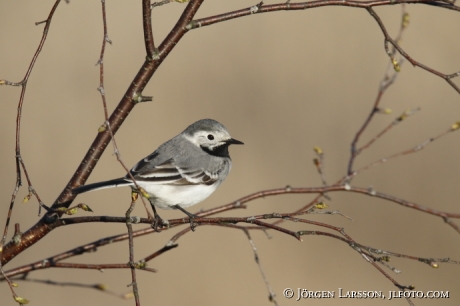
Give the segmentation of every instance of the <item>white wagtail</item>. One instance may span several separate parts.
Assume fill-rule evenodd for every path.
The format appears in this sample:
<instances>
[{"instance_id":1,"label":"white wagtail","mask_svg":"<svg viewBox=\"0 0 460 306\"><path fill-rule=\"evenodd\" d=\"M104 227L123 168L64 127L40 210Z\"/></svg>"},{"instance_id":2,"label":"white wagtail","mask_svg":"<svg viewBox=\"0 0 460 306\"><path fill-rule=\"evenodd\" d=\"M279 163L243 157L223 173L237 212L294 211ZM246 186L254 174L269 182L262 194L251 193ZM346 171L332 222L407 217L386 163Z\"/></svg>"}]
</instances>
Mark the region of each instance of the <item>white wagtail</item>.
<instances>
[{"instance_id":1,"label":"white wagtail","mask_svg":"<svg viewBox=\"0 0 460 306\"><path fill-rule=\"evenodd\" d=\"M196 204L210 196L225 179L230 171L232 163L228 150L229 145L244 143L232 138L226 128L220 123L211 119L202 119L188 126L183 132L159 146L155 151L138 162L130 171L137 185L147 193L155 216L154 228L157 229L158 225L164 223L156 211L155 206L164 209L178 209L188 215L193 230L193 220L196 216L183 209ZM94 190L123 186L130 186L136 191L135 185L129 174L121 178L90 184L72 189L73 193L78 194Z\"/></svg>"}]
</instances>

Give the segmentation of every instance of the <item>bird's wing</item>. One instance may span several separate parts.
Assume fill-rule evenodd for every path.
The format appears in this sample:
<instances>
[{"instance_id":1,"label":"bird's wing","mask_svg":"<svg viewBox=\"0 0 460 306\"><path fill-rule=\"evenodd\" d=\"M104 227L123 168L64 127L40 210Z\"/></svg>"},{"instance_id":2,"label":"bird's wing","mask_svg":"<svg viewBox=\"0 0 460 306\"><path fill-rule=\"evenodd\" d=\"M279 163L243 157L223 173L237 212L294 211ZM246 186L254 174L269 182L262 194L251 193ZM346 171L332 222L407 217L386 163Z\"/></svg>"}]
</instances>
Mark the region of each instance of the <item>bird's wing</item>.
<instances>
[{"instance_id":1,"label":"bird's wing","mask_svg":"<svg viewBox=\"0 0 460 306\"><path fill-rule=\"evenodd\" d=\"M211 173L201 168L183 167L178 166L175 160L172 158L158 164L155 162L155 158L159 155L154 152L142 160L132 168L131 173L136 181L147 182L155 184L180 185L196 185L200 184L211 185L217 181L218 177L218 173ZM125 178L130 180L129 175Z\"/></svg>"}]
</instances>

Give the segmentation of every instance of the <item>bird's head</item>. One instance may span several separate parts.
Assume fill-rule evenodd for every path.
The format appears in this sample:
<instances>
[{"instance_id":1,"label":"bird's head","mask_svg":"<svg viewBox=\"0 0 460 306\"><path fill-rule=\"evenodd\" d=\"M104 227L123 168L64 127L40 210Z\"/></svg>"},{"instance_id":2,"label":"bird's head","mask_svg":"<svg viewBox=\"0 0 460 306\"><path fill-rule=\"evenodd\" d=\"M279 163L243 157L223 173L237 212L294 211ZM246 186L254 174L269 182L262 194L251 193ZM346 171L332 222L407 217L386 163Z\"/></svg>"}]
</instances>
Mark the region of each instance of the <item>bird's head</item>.
<instances>
[{"instance_id":1,"label":"bird's head","mask_svg":"<svg viewBox=\"0 0 460 306\"><path fill-rule=\"evenodd\" d=\"M232 138L226 128L220 123L212 119L202 119L189 126L184 132L186 138L194 144L210 154L223 157L228 157L228 146L232 144L244 144L240 141Z\"/></svg>"}]
</instances>

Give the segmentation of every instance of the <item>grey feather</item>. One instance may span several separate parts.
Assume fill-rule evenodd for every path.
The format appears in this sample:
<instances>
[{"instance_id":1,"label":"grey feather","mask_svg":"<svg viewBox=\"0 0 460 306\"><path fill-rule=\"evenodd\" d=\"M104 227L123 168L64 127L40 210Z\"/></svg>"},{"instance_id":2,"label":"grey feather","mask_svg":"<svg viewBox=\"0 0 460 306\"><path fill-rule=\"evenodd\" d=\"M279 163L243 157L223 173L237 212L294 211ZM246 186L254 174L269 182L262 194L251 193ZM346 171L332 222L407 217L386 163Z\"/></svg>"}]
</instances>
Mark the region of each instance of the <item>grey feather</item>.
<instances>
[{"instance_id":1,"label":"grey feather","mask_svg":"<svg viewBox=\"0 0 460 306\"><path fill-rule=\"evenodd\" d=\"M232 163L228 151L229 145L243 143L232 138L225 127L217 121L210 119L203 119L192 124L181 133L158 147L155 151L141 160L130 170L130 174L118 179L82 186L74 189L73 193L81 193L93 190L122 186L134 186L131 176L133 177L137 185L143 188L155 201L155 205L164 208L175 205L186 207L197 203L211 194L225 179L230 171ZM196 192L189 190L197 185ZM204 186L209 186L209 190Z\"/></svg>"}]
</instances>

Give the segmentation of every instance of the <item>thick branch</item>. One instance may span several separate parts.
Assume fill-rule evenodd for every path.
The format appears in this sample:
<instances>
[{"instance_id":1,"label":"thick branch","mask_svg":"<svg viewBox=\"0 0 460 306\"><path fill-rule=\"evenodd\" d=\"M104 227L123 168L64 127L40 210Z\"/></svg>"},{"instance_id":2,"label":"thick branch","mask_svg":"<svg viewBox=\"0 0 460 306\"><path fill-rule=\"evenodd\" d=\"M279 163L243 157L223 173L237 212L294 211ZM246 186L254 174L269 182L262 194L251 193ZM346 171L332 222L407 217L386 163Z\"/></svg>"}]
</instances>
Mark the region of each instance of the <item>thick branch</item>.
<instances>
[{"instance_id":1,"label":"thick branch","mask_svg":"<svg viewBox=\"0 0 460 306\"><path fill-rule=\"evenodd\" d=\"M434 5L453 10L460 11L460 7L453 5L431 0L388 0L366 1L352 1L330 0L318 0L315 1L295 3L287 2L277 4L257 5L247 8L226 13L194 20L192 23L187 26L188 29L193 29L210 25L228 20L261 13L265 13L284 10L288 11L291 10L303 10L326 6L343 6L361 8L368 8L378 6L384 6L407 3L410 4L419 4Z\"/></svg>"},{"instance_id":2,"label":"thick branch","mask_svg":"<svg viewBox=\"0 0 460 306\"><path fill-rule=\"evenodd\" d=\"M150 0L143 0L142 3L143 19L144 33L144 37L145 45L147 56L150 59L154 59L156 51L155 52L155 47L152 26Z\"/></svg>"},{"instance_id":3,"label":"thick branch","mask_svg":"<svg viewBox=\"0 0 460 306\"><path fill-rule=\"evenodd\" d=\"M296 3L287 2L278 4L264 5L263 2L248 8L222 14L194 20L186 26L189 30L202 27L236 18L262 13L266 13L283 10L303 10L326 6L343 6L359 8L365 8L378 24L385 37L385 46L388 52L387 42L390 42L398 52L412 64L421 68L437 76L442 78L460 94L460 88L451 79L460 76L460 72L445 74L429 67L411 58L388 34L382 22L378 16L373 10L372 7L407 3L412 4L424 4L438 6L456 11L460 11L460 7L456 6L452 3L444 1L422 0L387 0L365 1L320 0L308 2Z\"/></svg>"},{"instance_id":4,"label":"thick branch","mask_svg":"<svg viewBox=\"0 0 460 306\"><path fill-rule=\"evenodd\" d=\"M111 128L111 131L114 135L118 130L135 105L143 90L157 69L166 57L172 50L187 31L186 26L190 22L204 0L191 0L171 32L159 47L159 57L154 60L147 58L139 70L137 74L118 105L110 117L108 122ZM85 183L111 139L111 134L107 128L105 131L98 133L79 166L62 192L52 206L52 210L61 207L69 207L75 196L70 190ZM56 227L56 216L48 212L41 220L23 234L23 241L17 246L11 242L6 245L3 250L2 264L5 264L17 255L41 239Z\"/></svg>"}]
</instances>

